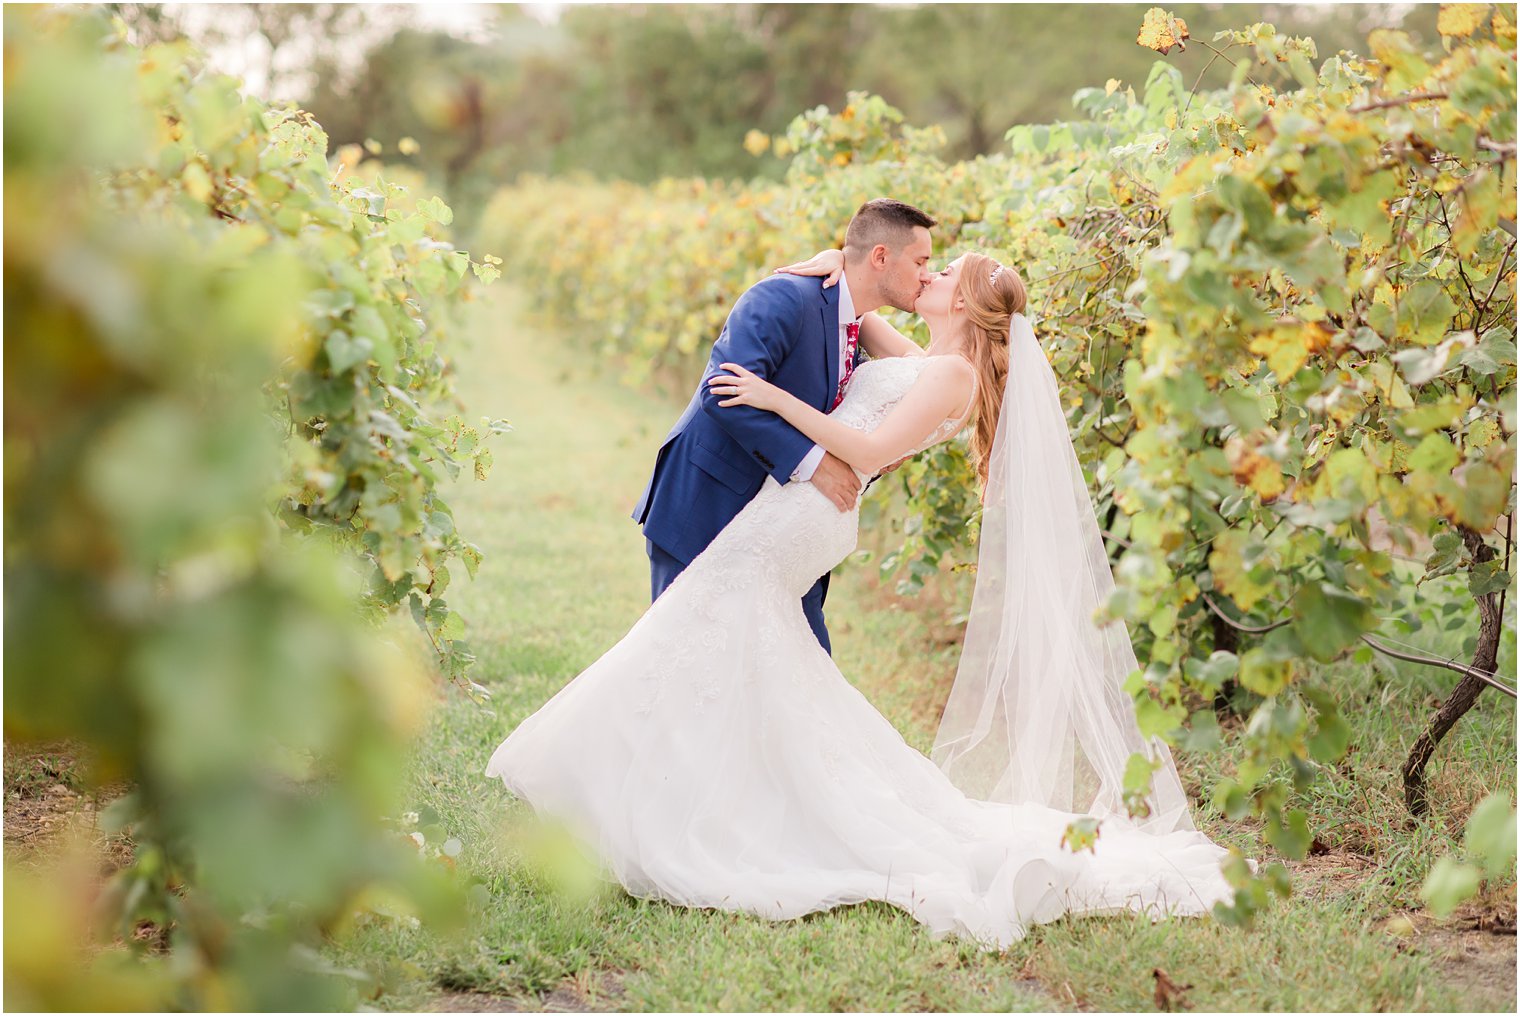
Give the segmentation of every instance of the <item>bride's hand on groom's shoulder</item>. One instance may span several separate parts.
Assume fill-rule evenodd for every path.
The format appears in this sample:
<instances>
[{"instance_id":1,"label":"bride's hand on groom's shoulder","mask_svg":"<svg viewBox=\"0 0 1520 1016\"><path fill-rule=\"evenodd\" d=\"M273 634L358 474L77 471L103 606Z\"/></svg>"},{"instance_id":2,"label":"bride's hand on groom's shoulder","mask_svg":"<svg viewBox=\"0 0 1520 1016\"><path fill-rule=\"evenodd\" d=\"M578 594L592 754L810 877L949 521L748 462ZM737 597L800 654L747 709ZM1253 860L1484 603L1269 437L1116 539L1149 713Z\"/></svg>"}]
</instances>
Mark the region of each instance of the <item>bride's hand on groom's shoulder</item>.
<instances>
[{"instance_id":1,"label":"bride's hand on groom's shoulder","mask_svg":"<svg viewBox=\"0 0 1520 1016\"><path fill-rule=\"evenodd\" d=\"M707 380L712 394L720 398L718 405L722 407L745 405L773 412L778 411L785 396L783 391L740 365L729 363L721 363L720 370L728 372L715 375Z\"/></svg>"},{"instance_id":2,"label":"bride's hand on groom's shoulder","mask_svg":"<svg viewBox=\"0 0 1520 1016\"><path fill-rule=\"evenodd\" d=\"M823 288L829 288L837 284L843 271L844 255L842 251L831 249L819 252L806 260L775 269L774 274L785 273L808 276L825 276Z\"/></svg>"}]
</instances>

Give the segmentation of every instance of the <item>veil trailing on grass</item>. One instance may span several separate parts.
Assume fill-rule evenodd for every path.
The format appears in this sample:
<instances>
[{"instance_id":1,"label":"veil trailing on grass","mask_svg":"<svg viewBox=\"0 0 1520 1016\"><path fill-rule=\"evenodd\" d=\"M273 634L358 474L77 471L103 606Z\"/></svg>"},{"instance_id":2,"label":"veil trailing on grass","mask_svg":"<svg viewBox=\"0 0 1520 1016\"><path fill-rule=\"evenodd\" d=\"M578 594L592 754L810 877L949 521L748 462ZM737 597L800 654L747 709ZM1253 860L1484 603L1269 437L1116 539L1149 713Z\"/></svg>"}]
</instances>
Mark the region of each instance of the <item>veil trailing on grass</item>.
<instances>
[{"instance_id":1,"label":"veil trailing on grass","mask_svg":"<svg viewBox=\"0 0 1520 1016\"><path fill-rule=\"evenodd\" d=\"M1115 586L1089 495L1060 404L1056 378L1025 316L1015 313L1009 325L1010 362L1001 415L991 449L975 589L958 672L937 733L931 757L967 796L1002 803L1036 803L1060 810L1131 821L1153 834L1194 828L1170 752L1161 741L1140 736L1133 701L1122 686L1138 664L1122 620L1098 626L1092 618ZM1126 768L1136 752L1148 758L1155 770L1149 792L1131 817L1124 793Z\"/></svg>"}]
</instances>

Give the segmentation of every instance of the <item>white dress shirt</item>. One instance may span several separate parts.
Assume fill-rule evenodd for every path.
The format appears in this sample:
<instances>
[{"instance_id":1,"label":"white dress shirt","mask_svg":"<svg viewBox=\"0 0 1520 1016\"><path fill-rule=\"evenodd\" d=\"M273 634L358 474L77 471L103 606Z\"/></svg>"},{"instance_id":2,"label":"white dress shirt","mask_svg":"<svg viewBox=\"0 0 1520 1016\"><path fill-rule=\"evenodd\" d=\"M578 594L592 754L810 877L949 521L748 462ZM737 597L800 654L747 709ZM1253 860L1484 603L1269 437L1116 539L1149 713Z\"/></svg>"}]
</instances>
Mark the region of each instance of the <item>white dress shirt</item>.
<instances>
[{"instance_id":1,"label":"white dress shirt","mask_svg":"<svg viewBox=\"0 0 1520 1016\"><path fill-rule=\"evenodd\" d=\"M834 389L837 393L839 381L843 379L847 366L845 356L848 346L846 326L851 323L859 323L845 275L842 272L837 287L839 291L838 342L838 372L834 380ZM810 480L826 451L822 446L815 444L803 458L790 476L792 482Z\"/></svg>"}]
</instances>

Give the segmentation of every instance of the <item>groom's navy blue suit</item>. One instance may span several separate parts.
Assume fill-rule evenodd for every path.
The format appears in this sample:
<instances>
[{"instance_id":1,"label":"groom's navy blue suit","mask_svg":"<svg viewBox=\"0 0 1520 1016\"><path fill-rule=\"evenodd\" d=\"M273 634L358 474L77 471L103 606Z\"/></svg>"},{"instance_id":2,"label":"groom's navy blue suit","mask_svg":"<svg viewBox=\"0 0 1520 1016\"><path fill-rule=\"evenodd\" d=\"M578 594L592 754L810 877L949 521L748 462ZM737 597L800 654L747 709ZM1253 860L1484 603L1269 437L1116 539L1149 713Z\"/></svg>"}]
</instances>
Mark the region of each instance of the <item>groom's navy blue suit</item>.
<instances>
[{"instance_id":1,"label":"groom's navy blue suit","mask_svg":"<svg viewBox=\"0 0 1520 1016\"><path fill-rule=\"evenodd\" d=\"M825 413L832 409L839 373L838 288L822 289L822 278L779 274L759 282L739 298L717 340L698 389L661 446L651 478L632 515L642 525L651 562L652 598L656 598L757 493L768 474L784 485L814 443L776 414L746 406L721 407L705 382L726 362L739 364ZM824 574L803 598L804 613L823 648L831 649L822 611L829 576Z\"/></svg>"}]
</instances>

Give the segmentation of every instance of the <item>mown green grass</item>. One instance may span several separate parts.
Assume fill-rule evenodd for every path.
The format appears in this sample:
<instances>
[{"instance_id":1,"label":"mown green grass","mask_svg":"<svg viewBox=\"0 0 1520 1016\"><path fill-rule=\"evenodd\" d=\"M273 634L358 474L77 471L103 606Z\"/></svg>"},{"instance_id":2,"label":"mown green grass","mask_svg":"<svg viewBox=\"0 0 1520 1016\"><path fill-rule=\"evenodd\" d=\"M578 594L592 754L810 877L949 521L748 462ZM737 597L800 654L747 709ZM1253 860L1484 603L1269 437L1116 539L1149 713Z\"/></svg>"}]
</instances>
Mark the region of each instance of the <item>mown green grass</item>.
<instances>
[{"instance_id":1,"label":"mown green grass","mask_svg":"<svg viewBox=\"0 0 1520 1016\"><path fill-rule=\"evenodd\" d=\"M1000 956L954 940L934 940L907 916L885 905L862 905L786 923L634 900L608 884L586 896L564 891L532 864L518 826L527 809L482 775L489 754L514 726L623 635L647 605L647 567L638 530L627 517L663 433L683 405L685 393L653 394L620 386L613 373L562 346L551 331L527 326L510 290L497 289L461 331L459 390L471 416L507 416L516 429L495 444L496 466L486 483L460 482L450 496L460 529L487 554L479 576L450 593L470 623L479 660L474 677L494 692L486 710L451 694L442 699L414 763L410 805L464 843L458 867L486 887L467 933L450 937L388 921L367 925L336 950L339 961L386 972L375 1005L390 1009L428 1008L448 991L491 992L532 1007L554 990L574 990L581 1005L636 1010L932 1010L1153 1009L1153 968L1163 968L1199 1010L1513 1009L1514 990L1472 985L1432 948L1384 933L1385 918L1417 903L1418 884L1435 857L1457 845L1466 811L1489 790L1514 791L1514 704L1487 696L1448 738L1430 771L1434 815L1412 824L1402 806L1396 769L1438 697L1456 677L1415 667L1339 663L1317 675L1344 690L1355 749L1305 796L1312 828L1333 853L1298 867L1300 892L1244 931L1203 919L1150 922L1130 917L1062 921L1041 928ZM897 599L878 587L872 566L836 574L828 606L838 663L915 746L927 747L956 662L943 602ZM1199 822L1215 838L1270 858L1254 829L1199 810ZM1187 785L1208 785L1232 765L1228 753L1179 760Z\"/></svg>"}]
</instances>

